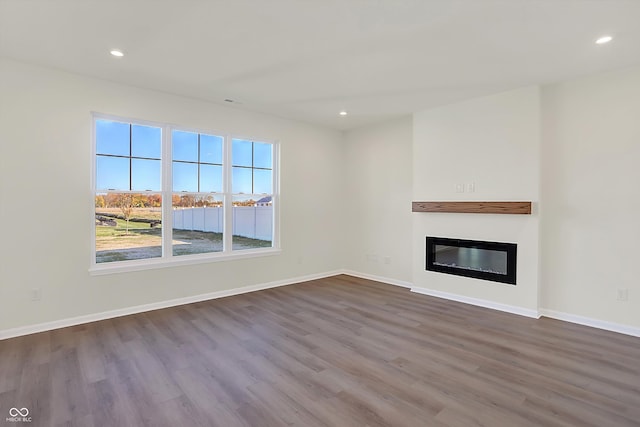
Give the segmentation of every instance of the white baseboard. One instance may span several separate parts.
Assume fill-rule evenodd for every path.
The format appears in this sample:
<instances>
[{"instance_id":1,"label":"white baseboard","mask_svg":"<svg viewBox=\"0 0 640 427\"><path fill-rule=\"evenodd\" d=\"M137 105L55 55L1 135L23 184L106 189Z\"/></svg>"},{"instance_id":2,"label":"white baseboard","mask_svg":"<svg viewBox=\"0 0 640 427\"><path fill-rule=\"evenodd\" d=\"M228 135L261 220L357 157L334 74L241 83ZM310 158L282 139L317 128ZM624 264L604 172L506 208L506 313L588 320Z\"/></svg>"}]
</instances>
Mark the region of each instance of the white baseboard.
<instances>
[{"instance_id":1,"label":"white baseboard","mask_svg":"<svg viewBox=\"0 0 640 427\"><path fill-rule=\"evenodd\" d=\"M129 307L92 314L80 316L4 330L0 330L0 340L72 326L144 312L198 302L225 297L272 288L343 274L342 270L333 271L303 276L260 284L202 294L147 304Z\"/></svg>"},{"instance_id":2,"label":"white baseboard","mask_svg":"<svg viewBox=\"0 0 640 427\"><path fill-rule=\"evenodd\" d=\"M519 315L534 318L539 318L540 314L536 310L515 306L498 303L492 301L474 298L461 295L444 292L423 288L413 287L410 291L417 293L469 304Z\"/></svg>"},{"instance_id":3,"label":"white baseboard","mask_svg":"<svg viewBox=\"0 0 640 427\"><path fill-rule=\"evenodd\" d=\"M512 306L498 303L491 301L473 298L455 294L432 290L425 288L413 287L412 283L395 279L344 269L341 273L348 275L361 278L380 282L410 289L413 292L464 303L502 311L533 318L541 317L537 311L516 306Z\"/></svg>"},{"instance_id":4,"label":"white baseboard","mask_svg":"<svg viewBox=\"0 0 640 427\"><path fill-rule=\"evenodd\" d=\"M534 318L542 316L633 336L640 337L640 328L570 314L546 309L534 310L497 303L491 301L479 299L423 288L414 287L410 282L343 269L328 272L296 277L277 281L191 296L92 314L4 330L0 330L0 340L108 319L165 308L236 295L324 278L342 274L380 282L409 289L413 292L488 308Z\"/></svg>"},{"instance_id":5,"label":"white baseboard","mask_svg":"<svg viewBox=\"0 0 640 427\"><path fill-rule=\"evenodd\" d=\"M387 284L398 286L406 288L412 288L413 284L409 282L399 280L370 274L358 272L346 269L345 269L340 272L343 274L365 279L381 282Z\"/></svg>"},{"instance_id":6,"label":"white baseboard","mask_svg":"<svg viewBox=\"0 0 640 427\"><path fill-rule=\"evenodd\" d=\"M542 316L578 324L596 328L638 337L640 337L640 328L630 326L596 319L570 314L547 309L539 309Z\"/></svg>"}]
</instances>

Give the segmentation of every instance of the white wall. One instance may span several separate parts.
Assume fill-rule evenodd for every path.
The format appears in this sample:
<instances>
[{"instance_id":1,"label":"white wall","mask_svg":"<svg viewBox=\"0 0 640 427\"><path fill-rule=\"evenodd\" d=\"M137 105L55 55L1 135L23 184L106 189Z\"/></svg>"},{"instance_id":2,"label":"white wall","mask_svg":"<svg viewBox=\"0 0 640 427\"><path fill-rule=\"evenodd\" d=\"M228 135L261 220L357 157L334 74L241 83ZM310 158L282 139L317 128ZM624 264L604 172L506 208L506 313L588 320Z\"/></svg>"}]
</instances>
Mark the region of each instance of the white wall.
<instances>
[{"instance_id":1,"label":"white wall","mask_svg":"<svg viewBox=\"0 0 640 427\"><path fill-rule=\"evenodd\" d=\"M428 110L414 114L413 155L413 201L534 201L534 215L463 214L455 213L413 213L413 281L415 287L488 301L517 308L518 310L536 312L538 307L538 221L537 207L539 199L539 149L540 143L539 90L535 86ZM443 274L425 270L425 237L430 236L518 243L517 286ZM476 189L472 192L457 193L456 184L462 184L467 191L471 182Z\"/></svg>"},{"instance_id":2,"label":"white wall","mask_svg":"<svg viewBox=\"0 0 640 427\"><path fill-rule=\"evenodd\" d=\"M640 266L636 244L640 237L638 184L640 180L640 67L547 86L523 89L416 113L413 118L403 118L342 134L308 125L156 92L143 90L0 59L0 221L4 243L0 245L0 330L344 268L397 281L414 282L415 286L530 309L537 308L640 328ZM88 276L92 196L89 185L91 111L217 130L282 141L282 255L278 256L92 277ZM511 286L424 271L424 236L428 234L485 240L512 241L519 243L518 286ZM533 216L410 213L410 200L533 200ZM455 193L455 184L475 183L475 192ZM43 300L30 302L30 289L42 287ZM629 302L616 302L617 289L628 289Z\"/></svg>"},{"instance_id":3,"label":"white wall","mask_svg":"<svg viewBox=\"0 0 640 427\"><path fill-rule=\"evenodd\" d=\"M341 133L283 119L245 112L200 101L126 86L0 59L0 133L2 166L0 172L2 241L0 257L2 301L0 330L172 299L335 270L342 267L342 259L335 249L342 234L343 223L335 200L342 195L343 147ZM231 132L259 139L278 140L281 144L281 228L282 255L92 277L88 275L93 195L90 188L91 111L146 120L174 123L190 127ZM30 302L31 288L42 288L42 301Z\"/></svg>"},{"instance_id":4,"label":"white wall","mask_svg":"<svg viewBox=\"0 0 640 427\"><path fill-rule=\"evenodd\" d=\"M546 309L640 328L640 164L640 67L634 68L546 86L542 90L543 119L541 228L542 296L541 306ZM617 301L617 289L628 289L629 302Z\"/></svg>"},{"instance_id":5,"label":"white wall","mask_svg":"<svg viewBox=\"0 0 640 427\"><path fill-rule=\"evenodd\" d=\"M348 213L347 230L344 240L345 265L347 269L362 273L409 283L411 279L411 189L412 183L411 164L412 119L409 116L345 133L346 152L345 157L346 176L345 181L345 204Z\"/></svg>"}]
</instances>

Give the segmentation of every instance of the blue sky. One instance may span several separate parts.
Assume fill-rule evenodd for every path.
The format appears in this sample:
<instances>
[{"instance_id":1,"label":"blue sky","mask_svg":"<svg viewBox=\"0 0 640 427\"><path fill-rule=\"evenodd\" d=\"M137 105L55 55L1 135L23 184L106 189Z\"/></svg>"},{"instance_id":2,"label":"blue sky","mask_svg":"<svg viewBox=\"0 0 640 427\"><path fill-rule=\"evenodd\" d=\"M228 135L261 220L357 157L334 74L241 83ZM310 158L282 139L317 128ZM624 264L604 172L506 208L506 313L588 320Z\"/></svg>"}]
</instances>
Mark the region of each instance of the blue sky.
<instances>
[{"instance_id":1,"label":"blue sky","mask_svg":"<svg viewBox=\"0 0 640 427\"><path fill-rule=\"evenodd\" d=\"M102 154L120 156L126 156L128 158L97 156L96 189L105 189L129 190L129 176L131 171L131 189L143 191L150 190L158 192L161 188L161 132L161 128L137 125L131 126L131 139L129 124L104 120L96 120L96 154ZM157 160L139 159L132 159L130 168L129 156L131 151L131 156L148 158Z\"/></svg>"},{"instance_id":2,"label":"blue sky","mask_svg":"<svg viewBox=\"0 0 640 427\"><path fill-rule=\"evenodd\" d=\"M108 190L161 191L161 148L162 142L161 129L157 127L143 126L105 120L96 120L96 149L97 157L96 186L97 190ZM198 133L172 130L172 158L173 192L198 192L198 169L200 174L200 192L223 192L222 181L223 137L212 135L200 134L200 147L198 151ZM254 169L255 168L272 168L272 145L240 139L232 139L232 193L259 194L272 192L272 170ZM120 156L126 157L110 157L105 155ZM128 185L131 176L131 189Z\"/></svg>"},{"instance_id":3,"label":"blue sky","mask_svg":"<svg viewBox=\"0 0 640 427\"><path fill-rule=\"evenodd\" d=\"M265 193L270 194L272 191L272 170L250 169L248 167L259 168L272 168L272 145L270 144L253 142L240 139L232 139L232 193L236 193L252 194L250 193L260 194ZM253 191L252 188L252 174L253 176Z\"/></svg>"},{"instance_id":4,"label":"blue sky","mask_svg":"<svg viewBox=\"0 0 640 427\"><path fill-rule=\"evenodd\" d=\"M222 192L222 173L223 145L223 137L203 134L200 135L200 146L198 150L198 133L173 130L172 134L173 168L172 172L173 178L173 191L180 192L186 191L191 192ZM198 169L200 173L200 187L198 191ZM187 161L196 163L182 163ZM202 164L197 165L198 161Z\"/></svg>"}]
</instances>

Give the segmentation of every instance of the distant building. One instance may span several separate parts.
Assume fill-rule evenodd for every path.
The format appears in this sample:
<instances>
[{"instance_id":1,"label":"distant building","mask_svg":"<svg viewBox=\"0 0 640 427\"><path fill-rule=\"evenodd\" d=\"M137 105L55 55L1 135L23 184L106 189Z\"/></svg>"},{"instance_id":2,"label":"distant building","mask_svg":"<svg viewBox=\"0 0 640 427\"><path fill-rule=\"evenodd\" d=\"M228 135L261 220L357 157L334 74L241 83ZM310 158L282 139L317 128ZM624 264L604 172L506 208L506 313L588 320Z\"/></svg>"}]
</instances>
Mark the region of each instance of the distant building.
<instances>
[{"instance_id":1,"label":"distant building","mask_svg":"<svg viewBox=\"0 0 640 427\"><path fill-rule=\"evenodd\" d=\"M271 206L272 204L272 196L268 196L261 199L256 202L256 206Z\"/></svg>"}]
</instances>

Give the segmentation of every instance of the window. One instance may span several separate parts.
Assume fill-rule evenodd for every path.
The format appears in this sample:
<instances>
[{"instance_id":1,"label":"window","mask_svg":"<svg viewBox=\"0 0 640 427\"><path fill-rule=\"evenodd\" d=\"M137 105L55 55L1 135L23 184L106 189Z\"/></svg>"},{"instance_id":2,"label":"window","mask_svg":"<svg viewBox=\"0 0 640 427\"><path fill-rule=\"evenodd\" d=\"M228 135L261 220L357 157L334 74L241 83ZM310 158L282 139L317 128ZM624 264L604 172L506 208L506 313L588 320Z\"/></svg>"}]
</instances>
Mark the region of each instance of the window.
<instances>
[{"instance_id":1,"label":"window","mask_svg":"<svg viewBox=\"0 0 640 427\"><path fill-rule=\"evenodd\" d=\"M233 239L233 249L240 250L264 247L270 245L272 241L273 205L273 152L271 144L262 143L239 139L232 139L232 181L234 226Z\"/></svg>"},{"instance_id":2,"label":"window","mask_svg":"<svg viewBox=\"0 0 640 427\"><path fill-rule=\"evenodd\" d=\"M256 255L277 252L276 211L277 144L273 143L234 138L221 134L188 130L161 124L137 122L96 115L94 119L94 199L95 242L92 263L94 271L151 268L159 264L219 260L231 257Z\"/></svg>"},{"instance_id":3,"label":"window","mask_svg":"<svg viewBox=\"0 0 640 427\"><path fill-rule=\"evenodd\" d=\"M162 256L162 241L160 228L162 213L161 178L161 162L162 128L98 119L95 123L96 177L95 212L95 263L102 263L138 259L157 258Z\"/></svg>"},{"instance_id":4,"label":"window","mask_svg":"<svg viewBox=\"0 0 640 427\"><path fill-rule=\"evenodd\" d=\"M174 256L188 255L223 251L224 219L223 172L223 151L224 137L176 130L171 132L172 154L172 182L173 230L172 251Z\"/></svg>"}]
</instances>

